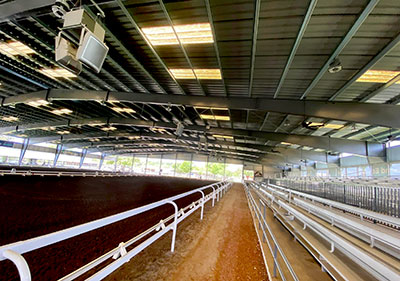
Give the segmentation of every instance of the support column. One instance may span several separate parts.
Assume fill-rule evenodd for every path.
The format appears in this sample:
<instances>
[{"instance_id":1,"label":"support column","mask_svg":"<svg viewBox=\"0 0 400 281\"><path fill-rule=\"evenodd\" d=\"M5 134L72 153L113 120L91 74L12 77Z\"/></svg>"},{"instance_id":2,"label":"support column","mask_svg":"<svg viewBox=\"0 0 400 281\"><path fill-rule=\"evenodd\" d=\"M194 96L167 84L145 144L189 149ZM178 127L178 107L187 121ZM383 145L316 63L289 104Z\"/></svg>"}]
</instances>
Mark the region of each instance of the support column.
<instances>
[{"instance_id":1,"label":"support column","mask_svg":"<svg viewBox=\"0 0 400 281\"><path fill-rule=\"evenodd\" d=\"M144 173L146 176L147 172L148 158L148 153L146 156L145 168Z\"/></svg>"},{"instance_id":2,"label":"support column","mask_svg":"<svg viewBox=\"0 0 400 281\"><path fill-rule=\"evenodd\" d=\"M82 149L81 155L80 159L79 168L81 168L84 162L85 158L87 154L87 149Z\"/></svg>"},{"instance_id":3,"label":"support column","mask_svg":"<svg viewBox=\"0 0 400 281\"><path fill-rule=\"evenodd\" d=\"M176 153L175 161L174 168L174 178L176 174L176 167L177 157L178 153Z\"/></svg>"},{"instance_id":4,"label":"support column","mask_svg":"<svg viewBox=\"0 0 400 281\"><path fill-rule=\"evenodd\" d=\"M226 156L224 159L224 171L223 180L227 179L226 178Z\"/></svg>"},{"instance_id":5,"label":"support column","mask_svg":"<svg viewBox=\"0 0 400 281\"><path fill-rule=\"evenodd\" d=\"M106 155L107 154L103 153L102 152L99 164L99 168L97 169L101 170L103 163Z\"/></svg>"},{"instance_id":6,"label":"support column","mask_svg":"<svg viewBox=\"0 0 400 281\"><path fill-rule=\"evenodd\" d=\"M115 160L114 168L114 172L116 172L118 159L118 156L116 156L114 162Z\"/></svg>"},{"instance_id":7,"label":"support column","mask_svg":"<svg viewBox=\"0 0 400 281\"><path fill-rule=\"evenodd\" d=\"M190 167L189 178L193 177L192 176L192 166L193 158L193 154L191 154Z\"/></svg>"},{"instance_id":8,"label":"support column","mask_svg":"<svg viewBox=\"0 0 400 281\"><path fill-rule=\"evenodd\" d=\"M242 180L244 180L244 161L242 161Z\"/></svg>"},{"instance_id":9,"label":"support column","mask_svg":"<svg viewBox=\"0 0 400 281\"><path fill-rule=\"evenodd\" d=\"M162 165L163 155L162 153L160 158L159 173L160 177L162 174L162 170L161 172L162 167L161 169Z\"/></svg>"},{"instance_id":10,"label":"support column","mask_svg":"<svg viewBox=\"0 0 400 281\"><path fill-rule=\"evenodd\" d=\"M18 165L20 166L21 165L27 149L29 145L29 138L25 138L23 143L22 144L22 145L20 153Z\"/></svg>"},{"instance_id":11,"label":"support column","mask_svg":"<svg viewBox=\"0 0 400 281\"><path fill-rule=\"evenodd\" d=\"M206 169L206 179L208 179L208 170L209 156L207 156Z\"/></svg>"},{"instance_id":12,"label":"support column","mask_svg":"<svg viewBox=\"0 0 400 281\"><path fill-rule=\"evenodd\" d=\"M131 166L130 173L133 173L134 169L134 163L135 157L133 153L132 156L132 162Z\"/></svg>"},{"instance_id":13,"label":"support column","mask_svg":"<svg viewBox=\"0 0 400 281\"><path fill-rule=\"evenodd\" d=\"M63 144L57 144L55 155L53 163L53 167L56 167L57 162L61 153L63 149Z\"/></svg>"}]
</instances>

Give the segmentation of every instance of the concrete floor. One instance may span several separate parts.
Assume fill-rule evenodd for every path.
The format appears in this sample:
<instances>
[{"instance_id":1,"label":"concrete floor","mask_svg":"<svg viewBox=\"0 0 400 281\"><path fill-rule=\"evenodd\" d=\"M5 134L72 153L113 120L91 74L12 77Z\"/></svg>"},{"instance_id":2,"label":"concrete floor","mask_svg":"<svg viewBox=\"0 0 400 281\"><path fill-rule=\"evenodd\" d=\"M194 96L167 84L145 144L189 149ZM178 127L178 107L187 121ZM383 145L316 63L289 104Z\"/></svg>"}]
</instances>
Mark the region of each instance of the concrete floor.
<instances>
[{"instance_id":1,"label":"concrete floor","mask_svg":"<svg viewBox=\"0 0 400 281\"><path fill-rule=\"evenodd\" d=\"M220 280L268 280L262 256L243 188L240 184L235 184L231 189L213 209L208 202L203 221L199 221L199 212L197 212L179 225L176 243L176 249L174 253L169 252L171 235L167 235L156 242L118 270L109 276L107 280Z\"/></svg>"}]
</instances>

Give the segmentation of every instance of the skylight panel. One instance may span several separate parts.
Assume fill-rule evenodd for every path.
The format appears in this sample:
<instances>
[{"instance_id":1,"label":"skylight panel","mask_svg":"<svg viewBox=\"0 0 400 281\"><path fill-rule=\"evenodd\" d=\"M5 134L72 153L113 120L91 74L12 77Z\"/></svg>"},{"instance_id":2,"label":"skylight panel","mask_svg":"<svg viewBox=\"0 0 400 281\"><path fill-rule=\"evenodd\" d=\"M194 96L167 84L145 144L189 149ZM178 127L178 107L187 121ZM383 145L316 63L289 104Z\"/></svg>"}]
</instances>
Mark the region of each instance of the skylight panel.
<instances>
[{"instance_id":1,"label":"skylight panel","mask_svg":"<svg viewBox=\"0 0 400 281\"><path fill-rule=\"evenodd\" d=\"M211 79L215 80L215 79L219 80L222 79L220 69L193 69L195 70L189 69L169 69L173 76L177 79L196 79L197 76L197 79Z\"/></svg>"},{"instance_id":2,"label":"skylight panel","mask_svg":"<svg viewBox=\"0 0 400 281\"><path fill-rule=\"evenodd\" d=\"M4 116L1 118L3 121L10 122L15 122L19 120L19 118L14 116Z\"/></svg>"},{"instance_id":3,"label":"skylight panel","mask_svg":"<svg viewBox=\"0 0 400 281\"><path fill-rule=\"evenodd\" d=\"M367 70L361 77L357 79L357 82L361 82L380 83L387 83L398 75L400 74L400 71L396 71L378 70Z\"/></svg>"},{"instance_id":4,"label":"skylight panel","mask_svg":"<svg viewBox=\"0 0 400 281\"><path fill-rule=\"evenodd\" d=\"M75 74L63 68L59 68L49 68L45 69L45 68L38 70L43 74L52 78L73 78L77 77Z\"/></svg>"},{"instance_id":5,"label":"skylight panel","mask_svg":"<svg viewBox=\"0 0 400 281\"><path fill-rule=\"evenodd\" d=\"M0 42L0 52L4 54L5 55L14 55L12 56L21 55L27 55L36 53L35 51L26 45L18 41L10 41L8 42Z\"/></svg>"},{"instance_id":6,"label":"skylight panel","mask_svg":"<svg viewBox=\"0 0 400 281\"><path fill-rule=\"evenodd\" d=\"M178 37L183 45L184 44L196 44L213 43L214 41L212 33L210 23L197 23L197 24L176 25L174 28L178 36L177 38L172 27L170 26L151 27L147 28L142 28L143 32L152 45L156 46L161 45L175 45L179 44Z\"/></svg>"}]
</instances>

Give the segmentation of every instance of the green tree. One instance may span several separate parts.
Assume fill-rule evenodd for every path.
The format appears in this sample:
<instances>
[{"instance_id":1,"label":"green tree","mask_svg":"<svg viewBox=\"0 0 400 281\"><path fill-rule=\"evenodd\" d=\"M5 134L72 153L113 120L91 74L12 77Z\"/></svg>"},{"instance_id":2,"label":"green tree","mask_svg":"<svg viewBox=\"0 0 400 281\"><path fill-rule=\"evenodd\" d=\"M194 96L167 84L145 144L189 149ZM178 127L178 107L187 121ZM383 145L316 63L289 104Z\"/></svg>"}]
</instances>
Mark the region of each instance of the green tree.
<instances>
[{"instance_id":1,"label":"green tree","mask_svg":"<svg viewBox=\"0 0 400 281\"><path fill-rule=\"evenodd\" d=\"M176 168L176 172L182 174L186 174L190 173L191 166L190 161L184 161L180 163L177 163Z\"/></svg>"},{"instance_id":2,"label":"green tree","mask_svg":"<svg viewBox=\"0 0 400 281\"><path fill-rule=\"evenodd\" d=\"M212 174L216 176L224 176L224 164L222 163L208 163L208 173Z\"/></svg>"}]
</instances>

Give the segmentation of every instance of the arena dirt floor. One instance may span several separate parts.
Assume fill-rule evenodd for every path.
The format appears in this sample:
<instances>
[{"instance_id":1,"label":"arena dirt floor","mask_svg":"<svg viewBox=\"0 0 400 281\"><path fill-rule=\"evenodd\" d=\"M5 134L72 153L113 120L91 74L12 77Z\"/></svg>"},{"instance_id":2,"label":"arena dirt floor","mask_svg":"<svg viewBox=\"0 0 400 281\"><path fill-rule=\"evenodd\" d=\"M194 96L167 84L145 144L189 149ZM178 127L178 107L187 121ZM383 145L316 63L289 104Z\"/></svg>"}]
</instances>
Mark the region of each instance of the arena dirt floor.
<instances>
[{"instance_id":1,"label":"arena dirt floor","mask_svg":"<svg viewBox=\"0 0 400 281\"><path fill-rule=\"evenodd\" d=\"M168 281L185 280L255 280L259 281L268 279L250 212L248 208L244 191L241 184L235 184L231 190L212 208L209 202L206 207L203 221L200 221L198 211L181 223L178 227L175 253L170 252L171 235L166 235L145 250L108 277L107 281L128 280L164 280Z\"/></svg>"},{"instance_id":2,"label":"arena dirt floor","mask_svg":"<svg viewBox=\"0 0 400 281\"><path fill-rule=\"evenodd\" d=\"M78 177L2 176L0 180L0 246L10 243L31 238L118 213L172 196L211 183L210 181L160 177ZM30 266L33 280L56 280L98 257L117 246L119 242L126 241L158 222L162 218L169 216L173 211L172 205L150 211L143 214L44 248L23 255ZM19 280L16 268L10 261L0 261L0 280ZM182 207L201 197L193 194L192 198L177 201L178 206Z\"/></svg>"}]
</instances>

